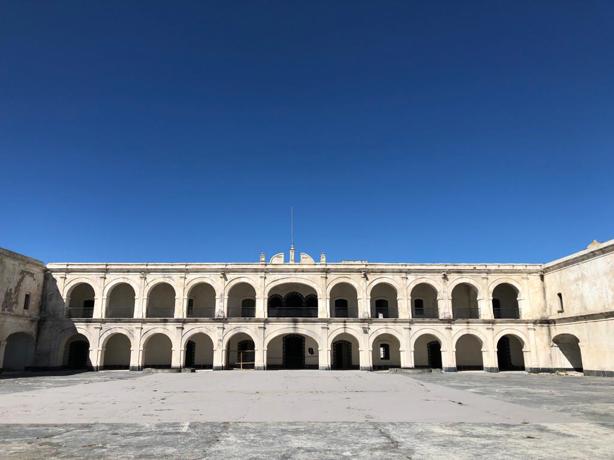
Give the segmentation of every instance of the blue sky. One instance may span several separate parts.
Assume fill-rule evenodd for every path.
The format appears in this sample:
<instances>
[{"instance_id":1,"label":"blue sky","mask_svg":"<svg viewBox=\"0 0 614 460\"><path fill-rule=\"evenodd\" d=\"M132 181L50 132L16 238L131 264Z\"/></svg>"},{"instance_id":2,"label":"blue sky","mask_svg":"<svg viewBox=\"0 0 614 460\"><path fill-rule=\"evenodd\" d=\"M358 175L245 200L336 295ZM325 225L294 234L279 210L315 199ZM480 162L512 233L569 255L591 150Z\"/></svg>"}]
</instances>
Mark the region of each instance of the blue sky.
<instances>
[{"instance_id":1,"label":"blue sky","mask_svg":"<svg viewBox=\"0 0 614 460\"><path fill-rule=\"evenodd\" d=\"M261 250L270 255L289 246L289 206L295 206L297 248L315 255L325 250L330 260L352 259L409 262L544 262L583 248L593 239L614 239L614 1L357 2L345 1L54 2L0 1L0 246L48 261L256 261Z\"/></svg>"}]
</instances>

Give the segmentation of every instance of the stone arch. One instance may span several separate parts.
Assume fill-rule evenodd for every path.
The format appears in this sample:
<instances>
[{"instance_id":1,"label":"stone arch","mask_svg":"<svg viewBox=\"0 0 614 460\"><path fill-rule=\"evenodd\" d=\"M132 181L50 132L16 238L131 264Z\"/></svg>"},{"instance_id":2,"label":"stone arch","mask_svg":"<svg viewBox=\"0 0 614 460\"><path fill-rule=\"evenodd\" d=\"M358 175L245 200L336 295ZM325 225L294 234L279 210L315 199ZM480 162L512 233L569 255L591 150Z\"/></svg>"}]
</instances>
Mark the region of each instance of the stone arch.
<instances>
[{"instance_id":1,"label":"stone arch","mask_svg":"<svg viewBox=\"0 0 614 460\"><path fill-rule=\"evenodd\" d=\"M426 368L439 369L443 368L442 353L444 349L444 342L442 338L439 334L434 334L433 331L426 332L422 332L413 339L412 347L414 354L414 367L419 368Z\"/></svg>"},{"instance_id":2,"label":"stone arch","mask_svg":"<svg viewBox=\"0 0 614 460\"><path fill-rule=\"evenodd\" d=\"M83 370L93 368L89 355L92 342L88 336L83 333L78 331L64 340L64 345L62 350L63 356L62 363L64 367L75 370Z\"/></svg>"},{"instance_id":3,"label":"stone arch","mask_svg":"<svg viewBox=\"0 0 614 460\"><path fill-rule=\"evenodd\" d=\"M359 318L358 292L354 285L345 281L340 281L335 283L333 287L329 289L329 309L331 318Z\"/></svg>"},{"instance_id":4,"label":"stone arch","mask_svg":"<svg viewBox=\"0 0 614 460\"><path fill-rule=\"evenodd\" d=\"M360 369L360 340L352 332L344 331L339 331L330 341L330 357L331 369L336 370L341 370Z\"/></svg>"},{"instance_id":5,"label":"stone arch","mask_svg":"<svg viewBox=\"0 0 614 460\"><path fill-rule=\"evenodd\" d=\"M456 349L456 344L460 338L464 335L469 334L477 336L480 340L482 344L482 350L485 351L486 349L486 344L488 343L487 339L483 333L479 330L474 328L464 328L460 330L453 334L452 341L453 349Z\"/></svg>"},{"instance_id":6,"label":"stone arch","mask_svg":"<svg viewBox=\"0 0 614 460\"><path fill-rule=\"evenodd\" d=\"M105 284L103 293L103 297L108 297L110 292L118 285L123 284L127 284L131 286L135 293L139 293L139 284L132 279L128 277L113 277L109 282Z\"/></svg>"},{"instance_id":7,"label":"stone arch","mask_svg":"<svg viewBox=\"0 0 614 460\"><path fill-rule=\"evenodd\" d=\"M132 285L132 284L124 281L120 281L113 284L107 291L105 314L105 318L130 318L134 317L134 314L136 302L136 291Z\"/></svg>"},{"instance_id":8,"label":"stone arch","mask_svg":"<svg viewBox=\"0 0 614 460\"><path fill-rule=\"evenodd\" d=\"M217 279L207 276L200 276L196 277L187 279L185 286L185 293L189 292L194 286L201 283L205 283L210 285L216 293L216 297L218 295L218 291L222 290Z\"/></svg>"},{"instance_id":9,"label":"stone arch","mask_svg":"<svg viewBox=\"0 0 614 460\"><path fill-rule=\"evenodd\" d=\"M512 328L505 328L496 333L494 339L494 343L497 343L502 336L507 335L511 335L516 336L520 340L523 345L523 351L527 352L530 351L529 346L529 342L528 338L524 332L520 330Z\"/></svg>"},{"instance_id":10,"label":"stone arch","mask_svg":"<svg viewBox=\"0 0 614 460\"><path fill-rule=\"evenodd\" d=\"M284 335L294 334L303 335L311 338L318 344L318 348L321 348L320 341L320 337L315 333L305 328L291 326L289 327L283 327L274 331L269 334L265 336L264 344L264 348L267 349L270 342L274 339L280 337Z\"/></svg>"},{"instance_id":11,"label":"stone arch","mask_svg":"<svg viewBox=\"0 0 614 460\"><path fill-rule=\"evenodd\" d=\"M247 280L249 278L238 278L228 285L226 291L226 317L256 317L256 304L257 292L253 284Z\"/></svg>"},{"instance_id":12,"label":"stone arch","mask_svg":"<svg viewBox=\"0 0 614 460\"><path fill-rule=\"evenodd\" d=\"M189 318L214 318L216 315L216 291L213 285L204 281L192 282L189 289L186 288L187 296L187 307L186 316Z\"/></svg>"},{"instance_id":13,"label":"stone arch","mask_svg":"<svg viewBox=\"0 0 614 460\"><path fill-rule=\"evenodd\" d=\"M385 369L401 367L401 361L402 339L395 333L390 330L381 330L374 334L370 341L371 346L372 362L373 369Z\"/></svg>"},{"instance_id":14,"label":"stone arch","mask_svg":"<svg viewBox=\"0 0 614 460\"><path fill-rule=\"evenodd\" d=\"M516 280L512 278L504 276L501 276L489 282L488 289L489 296L491 297L494 290L498 285L503 284L508 284L514 287L520 297L522 290L520 283Z\"/></svg>"},{"instance_id":15,"label":"stone arch","mask_svg":"<svg viewBox=\"0 0 614 460\"><path fill-rule=\"evenodd\" d=\"M364 347L363 346L363 339L361 331L343 326L334 329L329 332L328 337L327 344L326 342L327 349L331 349L333 341L338 337L344 334L351 335L358 343L360 348Z\"/></svg>"},{"instance_id":16,"label":"stone arch","mask_svg":"<svg viewBox=\"0 0 614 460\"><path fill-rule=\"evenodd\" d=\"M355 289L357 293L360 292L361 288L355 280L348 276L337 276L330 279L327 288L327 296L330 297L332 289L339 284L345 283L351 285Z\"/></svg>"},{"instance_id":17,"label":"stone arch","mask_svg":"<svg viewBox=\"0 0 614 460\"><path fill-rule=\"evenodd\" d=\"M496 340L497 358L498 367L499 371L504 371L525 370L525 363L524 354L525 342L518 335L512 334L503 334Z\"/></svg>"},{"instance_id":18,"label":"stone arch","mask_svg":"<svg viewBox=\"0 0 614 460\"><path fill-rule=\"evenodd\" d=\"M257 339L259 335L252 330L246 327L234 327L226 331L223 336L221 340L221 345L224 350L227 348L229 340L236 334L244 334L250 337L256 345L258 343Z\"/></svg>"},{"instance_id":19,"label":"stone arch","mask_svg":"<svg viewBox=\"0 0 614 460\"><path fill-rule=\"evenodd\" d=\"M158 280L157 282L153 283L148 287L146 297L146 318L170 318L174 317L174 313L176 300L176 290L172 284L165 280Z\"/></svg>"},{"instance_id":20,"label":"stone arch","mask_svg":"<svg viewBox=\"0 0 614 460\"><path fill-rule=\"evenodd\" d=\"M417 283L412 283L412 287L409 292L409 296L411 305L412 318L438 318L439 314L438 301L439 293L434 284L428 281L424 281Z\"/></svg>"},{"instance_id":21,"label":"stone arch","mask_svg":"<svg viewBox=\"0 0 614 460\"><path fill-rule=\"evenodd\" d=\"M433 336L438 339L441 344L441 350L444 351L448 350L450 347L448 340L444 334L438 330L433 328L420 328L410 339L410 345L411 349L415 349L415 345L417 340L421 338L424 335L429 335Z\"/></svg>"},{"instance_id":22,"label":"stone arch","mask_svg":"<svg viewBox=\"0 0 614 460\"><path fill-rule=\"evenodd\" d=\"M211 335L197 328L191 330L182 337L182 348L183 352L182 361L182 367L186 368L201 369L211 369L213 365L215 345Z\"/></svg>"},{"instance_id":23,"label":"stone arch","mask_svg":"<svg viewBox=\"0 0 614 460\"><path fill-rule=\"evenodd\" d=\"M464 331L455 341L455 347L456 367L458 371L471 370L484 370L484 340L479 336L470 332Z\"/></svg>"},{"instance_id":24,"label":"stone arch","mask_svg":"<svg viewBox=\"0 0 614 460\"><path fill-rule=\"evenodd\" d=\"M450 294L452 306L453 319L479 319L480 317L479 307L480 293L480 288L478 284L469 279L460 279L450 286Z\"/></svg>"},{"instance_id":25,"label":"stone arch","mask_svg":"<svg viewBox=\"0 0 614 460\"><path fill-rule=\"evenodd\" d=\"M579 372L583 372L583 365L582 352L580 346L580 342L577 336L569 333L560 333L553 337L552 342L554 346L552 350L559 350L556 357L559 364L558 368L562 370L573 370Z\"/></svg>"},{"instance_id":26,"label":"stone arch","mask_svg":"<svg viewBox=\"0 0 614 460\"><path fill-rule=\"evenodd\" d=\"M130 336L121 332L114 332L106 335L102 344L101 362L100 366L105 369L130 369L131 360L132 342Z\"/></svg>"},{"instance_id":27,"label":"stone arch","mask_svg":"<svg viewBox=\"0 0 614 460\"><path fill-rule=\"evenodd\" d=\"M67 317L72 318L92 318L93 316L96 297L96 291L93 284L88 281L78 281L73 284L67 289L66 293Z\"/></svg>"},{"instance_id":28,"label":"stone arch","mask_svg":"<svg viewBox=\"0 0 614 460\"><path fill-rule=\"evenodd\" d=\"M154 330L147 331L147 335L144 334L143 339L143 368L171 368L172 362L173 341L166 332L162 332Z\"/></svg>"},{"instance_id":29,"label":"stone arch","mask_svg":"<svg viewBox=\"0 0 614 460\"><path fill-rule=\"evenodd\" d=\"M316 335L308 331L301 328L285 328L275 332L268 337L266 341L266 367L269 369L307 369L319 367L319 357L321 346Z\"/></svg>"},{"instance_id":30,"label":"stone arch","mask_svg":"<svg viewBox=\"0 0 614 460\"><path fill-rule=\"evenodd\" d=\"M520 291L514 282L514 284L505 281L495 284L491 292L493 315L494 319L519 319L520 317L519 303L520 295Z\"/></svg>"},{"instance_id":31,"label":"stone arch","mask_svg":"<svg viewBox=\"0 0 614 460\"><path fill-rule=\"evenodd\" d=\"M99 341L101 348L103 348L106 346L106 342L115 334L121 334L125 335L129 338L132 348L136 346L134 334L133 334L131 329L127 327L118 326L114 326L107 329L104 329L101 333Z\"/></svg>"},{"instance_id":32,"label":"stone arch","mask_svg":"<svg viewBox=\"0 0 614 460\"><path fill-rule=\"evenodd\" d=\"M280 282L277 281L267 289L267 317L318 317L318 306L320 297L319 290L314 287L312 283L306 284L300 281Z\"/></svg>"},{"instance_id":33,"label":"stone arch","mask_svg":"<svg viewBox=\"0 0 614 460\"><path fill-rule=\"evenodd\" d=\"M20 331L10 334L6 339L6 346L4 352L4 358L2 368L4 370L21 371L26 369L32 365L34 357L35 345L35 339L33 335L26 332Z\"/></svg>"},{"instance_id":34,"label":"stone arch","mask_svg":"<svg viewBox=\"0 0 614 460\"><path fill-rule=\"evenodd\" d=\"M385 278L377 278L382 281L372 284L369 290L370 304L370 313L372 318L399 318L399 312L398 303L399 295L399 291L395 284L382 280Z\"/></svg>"},{"instance_id":35,"label":"stone arch","mask_svg":"<svg viewBox=\"0 0 614 460\"><path fill-rule=\"evenodd\" d=\"M411 292L417 285L424 284L428 285L438 293L438 297L443 291L443 287L437 279L430 277L426 277L422 276L414 279L407 285L407 294L408 298L411 294Z\"/></svg>"},{"instance_id":36,"label":"stone arch","mask_svg":"<svg viewBox=\"0 0 614 460\"><path fill-rule=\"evenodd\" d=\"M285 277L276 279L271 281L266 285L265 290L265 296L267 299L270 295L271 291L275 288L285 284L300 284L305 285L311 287L315 291L318 298L322 297L320 287L317 283L312 280L308 278L302 277L296 277Z\"/></svg>"},{"instance_id":37,"label":"stone arch","mask_svg":"<svg viewBox=\"0 0 614 460\"><path fill-rule=\"evenodd\" d=\"M246 332L240 331L235 331L226 339L225 353L224 360L225 358L224 368L229 369L237 368L242 369L254 369L256 366L256 343L252 335Z\"/></svg>"}]
</instances>

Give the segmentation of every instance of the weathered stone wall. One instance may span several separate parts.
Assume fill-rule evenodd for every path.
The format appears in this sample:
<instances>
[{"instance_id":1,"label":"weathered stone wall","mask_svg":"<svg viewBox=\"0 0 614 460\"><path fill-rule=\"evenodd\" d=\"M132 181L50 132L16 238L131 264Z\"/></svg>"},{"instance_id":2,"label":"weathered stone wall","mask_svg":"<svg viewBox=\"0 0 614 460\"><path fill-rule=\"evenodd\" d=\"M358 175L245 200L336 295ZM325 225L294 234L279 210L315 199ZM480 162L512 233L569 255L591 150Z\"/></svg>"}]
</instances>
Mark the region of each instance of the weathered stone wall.
<instances>
[{"instance_id":1,"label":"weathered stone wall","mask_svg":"<svg viewBox=\"0 0 614 460\"><path fill-rule=\"evenodd\" d=\"M0 369L5 368L5 357L7 369L21 369L32 364L33 350L37 332L37 325L40 313L43 290L45 267L41 262L4 249L0 248Z\"/></svg>"}]
</instances>

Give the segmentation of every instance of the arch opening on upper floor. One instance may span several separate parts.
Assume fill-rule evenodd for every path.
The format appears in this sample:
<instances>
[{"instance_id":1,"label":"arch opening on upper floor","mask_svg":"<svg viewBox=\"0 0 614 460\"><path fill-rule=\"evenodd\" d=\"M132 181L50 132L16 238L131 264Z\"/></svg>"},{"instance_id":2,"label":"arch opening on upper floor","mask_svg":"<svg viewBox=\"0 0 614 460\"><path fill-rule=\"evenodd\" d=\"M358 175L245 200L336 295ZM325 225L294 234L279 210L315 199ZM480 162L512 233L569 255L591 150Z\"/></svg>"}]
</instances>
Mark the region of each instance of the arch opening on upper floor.
<instances>
[{"instance_id":1,"label":"arch opening on upper floor","mask_svg":"<svg viewBox=\"0 0 614 460\"><path fill-rule=\"evenodd\" d=\"M463 282L456 285L452 291L452 311L454 319L478 319L480 316L478 302L478 291L476 287L468 283Z\"/></svg>"},{"instance_id":2,"label":"arch opening on upper floor","mask_svg":"<svg viewBox=\"0 0 614 460\"><path fill-rule=\"evenodd\" d=\"M89 283L82 282L73 287L70 291L68 300L67 317L70 318L93 318L95 300L95 292L93 287Z\"/></svg>"},{"instance_id":3,"label":"arch opening on upper floor","mask_svg":"<svg viewBox=\"0 0 614 460\"><path fill-rule=\"evenodd\" d=\"M382 282L375 285L370 291L371 305L371 317L380 319L391 318L399 318L398 303L398 296L397 289L389 283Z\"/></svg>"},{"instance_id":4,"label":"arch opening on upper floor","mask_svg":"<svg viewBox=\"0 0 614 460\"><path fill-rule=\"evenodd\" d=\"M267 305L268 317L293 317L302 318L309 317L314 318L318 317L318 299L316 290L312 287L305 284L289 282L275 286L270 290L267 301Z\"/></svg>"},{"instance_id":5,"label":"arch opening on upper floor","mask_svg":"<svg viewBox=\"0 0 614 460\"><path fill-rule=\"evenodd\" d=\"M358 295L356 289L352 284L345 282L339 282L333 286L330 292L330 306L329 304L331 318L358 318Z\"/></svg>"},{"instance_id":6,"label":"arch opening on upper floor","mask_svg":"<svg viewBox=\"0 0 614 460\"><path fill-rule=\"evenodd\" d=\"M515 286L508 283L502 283L497 285L493 291L492 299L493 317L496 319L519 319L520 317L518 298L519 293Z\"/></svg>"}]
</instances>

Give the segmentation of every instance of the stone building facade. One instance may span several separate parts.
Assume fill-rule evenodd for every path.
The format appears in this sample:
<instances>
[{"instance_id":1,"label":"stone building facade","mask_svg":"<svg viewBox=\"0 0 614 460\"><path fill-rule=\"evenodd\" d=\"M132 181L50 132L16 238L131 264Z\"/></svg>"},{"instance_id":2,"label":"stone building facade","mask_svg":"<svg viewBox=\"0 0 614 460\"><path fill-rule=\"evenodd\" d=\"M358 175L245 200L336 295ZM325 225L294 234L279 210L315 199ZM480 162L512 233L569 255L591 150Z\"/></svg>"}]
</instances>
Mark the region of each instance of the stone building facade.
<instances>
[{"instance_id":1,"label":"stone building facade","mask_svg":"<svg viewBox=\"0 0 614 460\"><path fill-rule=\"evenodd\" d=\"M41 262L4 249L0 248L0 369L20 369L33 365L36 340L42 300L43 286L46 269L45 265Z\"/></svg>"},{"instance_id":2,"label":"stone building facade","mask_svg":"<svg viewBox=\"0 0 614 460\"><path fill-rule=\"evenodd\" d=\"M317 262L303 252L295 259L293 247L288 262L282 253L255 263L217 264L54 263L47 265L43 307L40 319L34 367L43 368L128 368L137 370L149 367L230 369L235 368L275 369L280 368L369 369L432 367L450 371L480 369L488 371L523 370L535 372L572 369L593 375L614 375L614 240L604 243L592 243L586 250L547 264L393 264L350 261L329 264L323 254Z\"/></svg>"}]
</instances>

